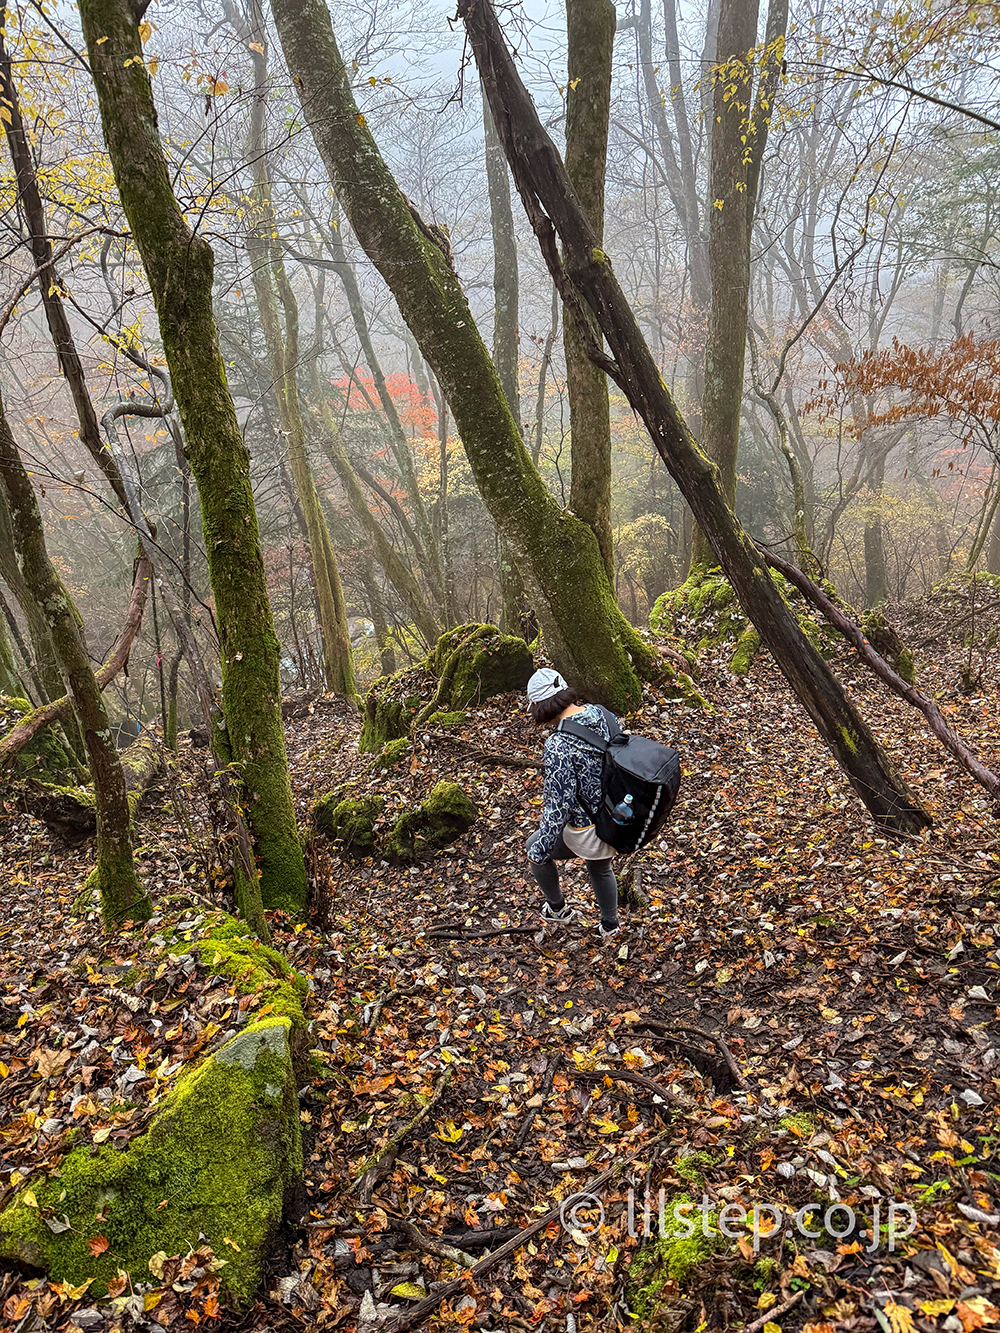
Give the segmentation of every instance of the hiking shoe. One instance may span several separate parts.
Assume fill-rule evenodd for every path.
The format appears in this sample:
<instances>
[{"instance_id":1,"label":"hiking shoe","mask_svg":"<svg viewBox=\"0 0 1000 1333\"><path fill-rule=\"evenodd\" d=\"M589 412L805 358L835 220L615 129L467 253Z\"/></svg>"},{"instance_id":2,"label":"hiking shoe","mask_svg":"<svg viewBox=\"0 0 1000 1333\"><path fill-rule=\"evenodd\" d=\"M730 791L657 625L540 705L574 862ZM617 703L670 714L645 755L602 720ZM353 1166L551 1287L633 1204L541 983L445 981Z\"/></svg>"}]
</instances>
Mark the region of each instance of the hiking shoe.
<instances>
[{"instance_id":1,"label":"hiking shoe","mask_svg":"<svg viewBox=\"0 0 1000 1333\"><path fill-rule=\"evenodd\" d=\"M610 928L607 928L602 921L599 926L599 936L602 943L609 943L616 939L621 933L621 929L620 924Z\"/></svg>"},{"instance_id":2,"label":"hiking shoe","mask_svg":"<svg viewBox=\"0 0 1000 1333\"><path fill-rule=\"evenodd\" d=\"M544 922L551 924L568 925L577 919L577 912L567 904L557 911L546 900L541 910L541 915Z\"/></svg>"}]
</instances>

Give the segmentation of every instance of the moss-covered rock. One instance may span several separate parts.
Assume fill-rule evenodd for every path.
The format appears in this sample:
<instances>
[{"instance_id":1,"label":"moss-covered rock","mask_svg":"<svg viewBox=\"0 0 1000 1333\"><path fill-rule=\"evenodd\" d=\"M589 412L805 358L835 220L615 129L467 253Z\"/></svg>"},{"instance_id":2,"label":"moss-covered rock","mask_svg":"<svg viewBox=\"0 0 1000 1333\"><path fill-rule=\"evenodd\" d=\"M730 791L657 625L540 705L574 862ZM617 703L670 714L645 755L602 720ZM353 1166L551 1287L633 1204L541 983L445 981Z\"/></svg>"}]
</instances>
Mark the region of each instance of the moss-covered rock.
<instances>
[{"instance_id":1,"label":"moss-covered rock","mask_svg":"<svg viewBox=\"0 0 1000 1333\"><path fill-rule=\"evenodd\" d=\"M685 583L658 598L650 615L650 625L655 633L674 637L697 655L718 645L733 644L730 666L735 675L746 675L760 646L759 637L740 607L732 588L719 567L694 569ZM818 617L799 591L773 569L771 576L784 599L795 614L801 629L812 645L825 658L831 658L842 644L841 636ZM832 585L824 581L823 590L839 601Z\"/></svg>"},{"instance_id":2,"label":"moss-covered rock","mask_svg":"<svg viewBox=\"0 0 1000 1333\"><path fill-rule=\"evenodd\" d=\"M888 622L882 608L872 608L866 612L861 622L861 628L865 636L875 649L893 668L902 679L912 685L916 685L916 670L915 661L912 653L902 640L896 629Z\"/></svg>"},{"instance_id":3,"label":"moss-covered rock","mask_svg":"<svg viewBox=\"0 0 1000 1333\"><path fill-rule=\"evenodd\" d=\"M467 721L467 711L437 711L429 715L425 720L425 724L440 729L456 728L461 726Z\"/></svg>"},{"instance_id":4,"label":"moss-covered rock","mask_svg":"<svg viewBox=\"0 0 1000 1333\"><path fill-rule=\"evenodd\" d=\"M378 768L386 770L396 767L402 763L409 754L412 747L409 738L403 737L389 742L375 761Z\"/></svg>"},{"instance_id":5,"label":"moss-covered rock","mask_svg":"<svg viewBox=\"0 0 1000 1333\"><path fill-rule=\"evenodd\" d=\"M478 816L478 808L457 783L442 781L437 784L417 809L403 814L397 821L386 841L386 849L401 860L413 860L425 852L437 850L454 842L470 828Z\"/></svg>"},{"instance_id":6,"label":"moss-covered rock","mask_svg":"<svg viewBox=\"0 0 1000 1333\"><path fill-rule=\"evenodd\" d=\"M258 995L274 1015L290 1020L293 1053L297 1056L305 1040L306 1023L304 1004L310 993L307 978L292 969L281 953L259 941L244 922L232 917L224 917L198 939L190 942L179 938L168 945L169 951L176 954L196 949L203 965L211 972L229 981L238 995Z\"/></svg>"},{"instance_id":7,"label":"moss-covered rock","mask_svg":"<svg viewBox=\"0 0 1000 1333\"><path fill-rule=\"evenodd\" d=\"M384 799L378 796L354 797L343 798L340 792L334 791L317 803L313 811L313 823L317 830L340 845L342 850L355 857L361 858L372 855L375 849L375 825L384 808Z\"/></svg>"},{"instance_id":8,"label":"moss-covered rock","mask_svg":"<svg viewBox=\"0 0 1000 1333\"><path fill-rule=\"evenodd\" d=\"M530 651L522 638L505 635L494 625L472 623L457 627L442 635L424 665L440 682L434 707L457 711L502 693L523 690L534 668Z\"/></svg>"},{"instance_id":9,"label":"moss-covered rock","mask_svg":"<svg viewBox=\"0 0 1000 1333\"><path fill-rule=\"evenodd\" d=\"M101 1297L120 1269L128 1273L133 1283L150 1283L153 1256L183 1256L207 1243L214 1252L223 1289L235 1301L247 1302L260 1282L261 1265L303 1166L300 1121L287 1018L272 1017L244 1029L194 1071L184 1074L156 1112L148 1130L120 1150L109 1144L76 1148L47 1178L31 1180L0 1216L0 1255L45 1269L53 1279L79 1286L91 1281L88 1295ZM95 1256L87 1244L100 1235L107 1240L106 1250ZM66 1220L70 1226L54 1234L46 1219Z\"/></svg>"},{"instance_id":10,"label":"moss-covered rock","mask_svg":"<svg viewBox=\"0 0 1000 1333\"><path fill-rule=\"evenodd\" d=\"M424 671L410 669L376 680L365 698L362 728L358 743L359 751L379 754L390 741L408 737L415 717L423 702L420 692L421 678L425 675Z\"/></svg>"}]
</instances>

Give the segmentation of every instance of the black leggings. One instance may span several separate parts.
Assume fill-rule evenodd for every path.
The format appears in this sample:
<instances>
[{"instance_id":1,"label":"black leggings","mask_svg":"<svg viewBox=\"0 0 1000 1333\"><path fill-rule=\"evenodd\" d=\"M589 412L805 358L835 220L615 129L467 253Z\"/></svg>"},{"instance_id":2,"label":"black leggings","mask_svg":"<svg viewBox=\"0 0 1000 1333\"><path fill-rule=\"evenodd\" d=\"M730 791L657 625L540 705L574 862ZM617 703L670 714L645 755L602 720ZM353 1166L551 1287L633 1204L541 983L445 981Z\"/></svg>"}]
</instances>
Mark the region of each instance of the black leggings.
<instances>
[{"instance_id":1,"label":"black leggings","mask_svg":"<svg viewBox=\"0 0 1000 1333\"><path fill-rule=\"evenodd\" d=\"M618 926L618 888L611 858L603 860L585 860L586 867L602 922L607 930ZM560 886L559 870L554 862L573 858L575 854L569 850L560 838L548 861L542 863L528 862L530 872L553 910L558 911L566 904Z\"/></svg>"}]
</instances>

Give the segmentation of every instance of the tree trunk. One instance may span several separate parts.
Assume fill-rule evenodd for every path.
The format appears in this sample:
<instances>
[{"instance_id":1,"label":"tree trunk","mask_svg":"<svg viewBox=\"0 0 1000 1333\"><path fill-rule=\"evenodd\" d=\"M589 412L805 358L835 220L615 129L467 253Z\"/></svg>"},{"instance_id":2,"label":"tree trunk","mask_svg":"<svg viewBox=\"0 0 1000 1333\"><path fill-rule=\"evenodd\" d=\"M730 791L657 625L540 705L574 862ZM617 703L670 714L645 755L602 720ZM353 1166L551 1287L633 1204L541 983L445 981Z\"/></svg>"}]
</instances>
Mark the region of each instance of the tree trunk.
<instances>
[{"instance_id":1,"label":"tree trunk","mask_svg":"<svg viewBox=\"0 0 1000 1333\"><path fill-rule=\"evenodd\" d=\"M931 819L898 775L823 658L811 646L778 591L753 544L736 519L721 488L719 471L694 442L657 368L612 269L574 195L565 169L516 71L491 5L485 0L460 0L459 9L518 188L549 268L567 301L586 301L598 321L615 360L603 362L646 425L657 448L709 540L744 609L856 791L881 827L913 833L929 825Z\"/></svg>"},{"instance_id":2,"label":"tree trunk","mask_svg":"<svg viewBox=\"0 0 1000 1333\"><path fill-rule=\"evenodd\" d=\"M990 539L987 551L986 571L992 575L1000 575L1000 507L998 507L994 515Z\"/></svg>"},{"instance_id":3,"label":"tree trunk","mask_svg":"<svg viewBox=\"0 0 1000 1333\"><path fill-rule=\"evenodd\" d=\"M29 590L18 565L14 550L12 521L4 495L0 491L0 575L7 584L21 609L31 644L32 663L43 692L40 702L45 703L63 696L66 688L44 614Z\"/></svg>"},{"instance_id":4,"label":"tree trunk","mask_svg":"<svg viewBox=\"0 0 1000 1333\"><path fill-rule=\"evenodd\" d=\"M146 920L152 913L151 905L137 877L131 845L131 818L123 773L100 690L90 666L87 649L73 605L49 559L45 545L41 516L32 484L23 465L0 401L0 483L5 491L12 518L14 543L25 582L44 612L47 625L70 687L83 732L95 792L97 845L96 885L100 893L102 916L107 925L116 925L127 919Z\"/></svg>"},{"instance_id":5,"label":"tree trunk","mask_svg":"<svg viewBox=\"0 0 1000 1333\"><path fill-rule=\"evenodd\" d=\"M514 421L523 434L520 407L519 369L519 305L517 253L507 163L484 95L483 104L485 156L490 203L494 258L494 319L493 360ZM523 585L515 563L507 549L504 537L497 533L498 565L502 604L501 626L506 633L519 636L523 633L521 625L521 604L524 593Z\"/></svg>"},{"instance_id":6,"label":"tree trunk","mask_svg":"<svg viewBox=\"0 0 1000 1333\"><path fill-rule=\"evenodd\" d=\"M710 73L713 83L713 123L709 194L709 256L712 295L709 311L702 413L701 442L709 458L718 466L724 495L730 507L734 506L739 428L743 393L749 293L750 228L747 219L748 147L753 71L747 54L756 44L758 0L722 0L719 16L717 61L720 67ZM712 547L700 529L695 532L691 569L702 568L715 563Z\"/></svg>"},{"instance_id":7,"label":"tree trunk","mask_svg":"<svg viewBox=\"0 0 1000 1333\"><path fill-rule=\"evenodd\" d=\"M554 663L577 688L620 712L637 705L641 693L635 669L653 671L653 655L618 610L595 537L585 525L559 509L529 459L488 352L480 336L451 261L447 240L422 223L393 180L355 103L323 0L273 0L272 8L288 64L300 93L304 114L356 236L391 288L404 318L439 381L452 410L478 488L519 569Z\"/></svg>"},{"instance_id":8,"label":"tree trunk","mask_svg":"<svg viewBox=\"0 0 1000 1333\"><path fill-rule=\"evenodd\" d=\"M0 616L0 693L15 698L23 698L24 694L22 685L16 668L7 627L5 621Z\"/></svg>"},{"instance_id":9,"label":"tree trunk","mask_svg":"<svg viewBox=\"0 0 1000 1333\"><path fill-rule=\"evenodd\" d=\"M350 700L356 696L347 616L337 560L306 451L305 436L297 379L298 363L298 306L286 273L277 234L278 226L272 200L265 118L268 78L265 24L258 0L250 0L250 22L245 29L256 74L247 154L254 176L252 220L246 243L256 298L271 367L272 386L287 447L290 469L305 523L323 653L324 688ZM284 311L284 331L278 313L279 297Z\"/></svg>"},{"instance_id":10,"label":"tree trunk","mask_svg":"<svg viewBox=\"0 0 1000 1333\"><path fill-rule=\"evenodd\" d=\"M149 75L145 69L137 20L128 0L81 0L80 11L98 97L105 140L126 216L147 273L201 503L204 538L220 630L223 709L232 760L238 765L261 874L261 890L265 906L301 911L307 890L303 851L296 831L280 710L279 647L274 631L249 472L249 459L229 393L212 310L213 253L204 238L192 234L174 197L158 131Z\"/></svg>"},{"instance_id":11,"label":"tree trunk","mask_svg":"<svg viewBox=\"0 0 1000 1333\"><path fill-rule=\"evenodd\" d=\"M56 788L43 783L31 782L20 803L22 808L41 820L50 831L72 844L82 843L95 834L97 827L96 795L88 788ZM145 733L118 755L123 771L129 810L132 819L149 788L162 769L162 756L159 744L151 733Z\"/></svg>"},{"instance_id":12,"label":"tree trunk","mask_svg":"<svg viewBox=\"0 0 1000 1333\"><path fill-rule=\"evenodd\" d=\"M888 599L888 581L883 534L881 508L884 477L884 461L881 461L871 480L872 499L869 503L873 506L864 526L865 592L866 606L870 608L882 605Z\"/></svg>"},{"instance_id":13,"label":"tree trunk","mask_svg":"<svg viewBox=\"0 0 1000 1333\"><path fill-rule=\"evenodd\" d=\"M588 216L599 242L603 242L605 181L616 12L612 0L567 0L568 64L565 165L581 205ZM564 321L563 335L570 414L571 446L570 510L595 532L609 580L614 581L614 555L611 516L611 466L610 409L606 374L587 355L587 341L572 315Z\"/></svg>"}]
</instances>

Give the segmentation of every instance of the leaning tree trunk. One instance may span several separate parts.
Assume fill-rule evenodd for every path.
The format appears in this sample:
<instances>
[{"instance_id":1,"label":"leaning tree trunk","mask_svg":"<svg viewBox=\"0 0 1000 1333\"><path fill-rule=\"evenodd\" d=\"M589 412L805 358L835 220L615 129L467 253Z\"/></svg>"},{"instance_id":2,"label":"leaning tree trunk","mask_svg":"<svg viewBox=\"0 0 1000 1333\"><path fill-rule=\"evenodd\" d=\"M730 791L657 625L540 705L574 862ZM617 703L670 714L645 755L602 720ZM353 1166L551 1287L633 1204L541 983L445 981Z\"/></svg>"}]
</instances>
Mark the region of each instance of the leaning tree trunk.
<instances>
[{"instance_id":1,"label":"leaning tree trunk","mask_svg":"<svg viewBox=\"0 0 1000 1333\"><path fill-rule=\"evenodd\" d=\"M446 238L425 225L397 187L358 109L323 0L272 0L272 8L284 52L301 98L304 115L357 238L387 282L425 358L431 364L450 405L478 488L518 567L554 663L576 687L619 711L635 707L641 696L636 670L653 671L655 657L620 613L592 531L557 506L527 454L492 361L477 328L452 263Z\"/></svg>"},{"instance_id":2,"label":"leaning tree trunk","mask_svg":"<svg viewBox=\"0 0 1000 1333\"><path fill-rule=\"evenodd\" d=\"M47 555L41 516L32 484L22 462L0 401L0 480L11 512L14 541L24 579L43 612L62 667L69 682L84 738L95 794L97 843L96 886L99 890L103 920L110 926L129 920L146 920L152 913L151 905L138 879L131 846L131 818L124 777L101 692L90 666L87 648L71 600Z\"/></svg>"},{"instance_id":3,"label":"leaning tree trunk","mask_svg":"<svg viewBox=\"0 0 1000 1333\"><path fill-rule=\"evenodd\" d=\"M720 67L710 72L713 85L713 118L709 194L709 256L711 288L705 361L701 441L709 458L717 464L726 502L732 507L735 500L738 439L743 393L750 276L750 228L747 217L748 149L753 71L748 54L756 44L758 0L722 0L719 18L717 59ZM692 570L715 563L711 542L696 528L691 559Z\"/></svg>"},{"instance_id":4,"label":"leaning tree trunk","mask_svg":"<svg viewBox=\"0 0 1000 1333\"><path fill-rule=\"evenodd\" d=\"M492 7L486 0L460 0L459 8L518 188L545 258L565 300L580 309L585 301L597 320L615 359L604 358L596 345L591 348L642 417L657 448L712 546L744 609L853 786L881 827L915 833L929 824L931 819L899 776L823 658L811 646L771 578L754 545L727 504L718 469L697 446L666 387L611 266L575 196L564 167L518 75Z\"/></svg>"},{"instance_id":5,"label":"leaning tree trunk","mask_svg":"<svg viewBox=\"0 0 1000 1333\"><path fill-rule=\"evenodd\" d=\"M578 198L593 227L599 244L603 244L605 183L616 10L611 0L566 0L568 56L565 165ZM570 510L595 532L609 579L614 582L614 556L611 517L611 467L610 408L606 374L588 356L587 341L571 314L564 322L563 336L570 412L571 446Z\"/></svg>"},{"instance_id":6,"label":"leaning tree trunk","mask_svg":"<svg viewBox=\"0 0 1000 1333\"><path fill-rule=\"evenodd\" d=\"M303 852L296 830L280 709L279 646L275 635L249 473L249 459L229 393L212 310L213 253L206 240L191 233L174 196L158 131L150 79L144 65L137 20L128 0L81 0L80 7L107 147L124 209L151 286L165 354L200 497L206 552L220 630L223 709L231 754L243 784L246 812L261 870L261 890L265 906L298 911L304 906L307 888Z\"/></svg>"}]
</instances>

